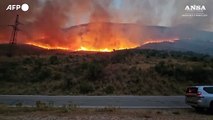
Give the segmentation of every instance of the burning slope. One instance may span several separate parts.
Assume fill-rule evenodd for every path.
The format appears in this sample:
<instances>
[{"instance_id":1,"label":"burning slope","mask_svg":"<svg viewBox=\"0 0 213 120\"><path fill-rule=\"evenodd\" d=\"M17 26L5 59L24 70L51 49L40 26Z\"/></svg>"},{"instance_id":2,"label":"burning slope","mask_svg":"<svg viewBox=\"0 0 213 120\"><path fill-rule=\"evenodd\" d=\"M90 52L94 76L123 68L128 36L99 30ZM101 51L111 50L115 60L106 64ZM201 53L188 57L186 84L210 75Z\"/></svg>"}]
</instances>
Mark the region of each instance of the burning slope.
<instances>
[{"instance_id":1,"label":"burning slope","mask_svg":"<svg viewBox=\"0 0 213 120\"><path fill-rule=\"evenodd\" d=\"M193 17L184 19L182 18L177 18L174 16L180 16L172 13L168 14L168 16L163 16L169 12L164 8L173 8L173 0L172 3L165 1L156 8L156 2L152 2L148 0L144 1L137 0L135 1L124 0L120 1L118 6L116 0L66 0L62 2L59 0L35 0L31 1L27 0L23 0L19 1L15 0L3 0L2 4L0 4L0 16L1 20L0 35L0 43L6 43L10 38L10 34L9 29L6 29L8 25L14 24L15 15L20 14L20 21L18 21L24 25L20 25L20 31L17 39L18 43L24 43L41 47L47 49L59 49L77 51L85 50L86 51L109 51L139 47L140 46L151 43L174 42L180 39L183 40L195 39L208 40L212 40L212 33L205 34L195 29L207 29L210 25L211 17L207 17L204 19L193 19ZM5 11L5 7L12 3L20 4L27 3L31 6L29 12L15 11L11 12ZM173 26L174 28L170 29L163 27L158 27L154 26L147 28L141 25L156 25ZM68 29L64 29L69 26L75 26ZM89 23L81 26L84 23ZM122 23L129 23L127 24L120 24ZM109 22L114 22L114 24Z\"/></svg>"},{"instance_id":2,"label":"burning slope","mask_svg":"<svg viewBox=\"0 0 213 120\"><path fill-rule=\"evenodd\" d=\"M87 0L89 1L81 0L74 0L62 2L55 0L50 1L46 1L41 9L32 8L31 14L24 16L20 16L20 22L26 24L20 28L26 32L23 34L19 34L17 39L19 43L23 43L36 46L47 49L58 49L76 51L92 51L109 52L115 50L127 49L139 47L150 40L154 41L159 42L158 39L162 41L167 40L174 37L158 35L153 34L152 31L148 31L144 30L140 24L131 24L111 23L113 14L107 7L110 7L111 0L99 2L99 0ZM83 19L83 17L87 16L88 23L84 25L78 25L78 20ZM76 22L75 26L68 29L63 29L69 23L73 21ZM0 41L4 41L1 39L10 39L6 38L0 36ZM75 14L75 16L70 17L71 13ZM5 19L4 23L7 24L8 20ZM11 16L5 16L14 20ZM4 36L10 36L5 34ZM13 23L8 23L9 24Z\"/></svg>"},{"instance_id":3,"label":"burning slope","mask_svg":"<svg viewBox=\"0 0 213 120\"><path fill-rule=\"evenodd\" d=\"M56 42L55 38L52 38L52 36L45 35L39 35L25 41L26 44L32 45L47 49L57 49L75 51L91 51L106 52L110 52L115 50L130 49L138 47L142 45L153 43L170 42L174 42L178 40L179 40L179 38L167 33L162 33L152 28L150 29L149 27L139 26L135 24L128 24L108 23L99 22L97 23L92 23L76 26L62 30L63 32L60 31L62 36L62 38L60 39L66 40L66 44L58 42Z\"/></svg>"},{"instance_id":4,"label":"burning slope","mask_svg":"<svg viewBox=\"0 0 213 120\"><path fill-rule=\"evenodd\" d=\"M91 23L83 26L75 26L70 28L66 30L61 33L62 37L61 39L66 40L66 44L58 42L54 42L59 40L56 40L49 35L39 35L35 36L34 35L32 39L28 39L24 42L27 44L37 46L46 49L59 49L63 50L80 51L91 51L106 52L110 52L114 50L118 50L134 48L135 48L141 45L136 41L130 40L133 39L126 35L125 34L117 25L118 24L104 23Z\"/></svg>"},{"instance_id":5,"label":"burning slope","mask_svg":"<svg viewBox=\"0 0 213 120\"><path fill-rule=\"evenodd\" d=\"M97 23L91 23L77 26L69 28L65 30L66 34L68 34L69 39L74 41L76 42L72 44L76 47L70 50L85 51L92 51L109 52L115 50L129 49L138 47L145 44L151 43L172 42L179 40L178 37L174 37L177 35L162 33L158 30L151 28L135 24L110 23L104 22L99 22Z\"/></svg>"},{"instance_id":6,"label":"burning slope","mask_svg":"<svg viewBox=\"0 0 213 120\"><path fill-rule=\"evenodd\" d=\"M77 35L76 38L79 44L76 46L78 46L77 50L89 51L94 51L109 52L115 50L128 49L137 47L139 44L137 42L127 38L127 37L120 29L116 29L113 25L114 24L100 23L91 23L93 24L89 24L84 30L82 28L78 37Z\"/></svg>"},{"instance_id":7,"label":"burning slope","mask_svg":"<svg viewBox=\"0 0 213 120\"><path fill-rule=\"evenodd\" d=\"M18 42L36 46L47 49L58 49L76 51L92 51L109 52L115 50L127 49L134 48L138 47L146 43L153 42L158 42L173 41L173 38L176 38L176 35L171 35L166 32L148 30L143 27L141 23L135 24L131 24L111 23L114 19L114 12L111 12L111 9L108 9L111 5L112 0L108 1L103 0L101 3L99 0L72 0L61 2L57 0L51 0L43 3L43 7L36 9L36 7L31 8L30 14L24 15L26 16L20 15L20 22L24 24L21 29L24 34L18 34ZM10 36L2 32L3 36L2 38L0 34L0 42L9 39L4 36ZM79 25L80 21L78 21L87 19L88 23L89 24ZM70 25L77 25L71 28L63 29L72 23L74 21L75 24ZM9 20L5 19L3 24L13 24L11 23L7 23ZM13 15L9 16L4 16L9 19L13 19ZM22 14L20 13L13 13L16 14Z\"/></svg>"}]
</instances>

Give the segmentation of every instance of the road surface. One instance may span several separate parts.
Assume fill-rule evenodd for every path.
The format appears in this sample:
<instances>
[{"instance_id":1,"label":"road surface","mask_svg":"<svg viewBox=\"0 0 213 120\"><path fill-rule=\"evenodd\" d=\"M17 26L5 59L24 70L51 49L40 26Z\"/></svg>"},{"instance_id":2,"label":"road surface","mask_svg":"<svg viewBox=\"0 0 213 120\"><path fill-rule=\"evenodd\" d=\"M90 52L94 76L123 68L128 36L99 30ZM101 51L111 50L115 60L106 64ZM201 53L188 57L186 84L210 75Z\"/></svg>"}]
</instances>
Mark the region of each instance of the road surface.
<instances>
[{"instance_id":1,"label":"road surface","mask_svg":"<svg viewBox=\"0 0 213 120\"><path fill-rule=\"evenodd\" d=\"M50 96L30 95L0 95L0 104L7 104L13 106L19 103L22 103L22 105L27 106L35 106L36 102L39 101L44 102L47 104L54 104L54 106L58 107L67 105L71 105L75 104L81 108L99 108L111 106L115 107L124 108L189 108L189 106L185 104L185 97L183 96Z\"/></svg>"}]
</instances>

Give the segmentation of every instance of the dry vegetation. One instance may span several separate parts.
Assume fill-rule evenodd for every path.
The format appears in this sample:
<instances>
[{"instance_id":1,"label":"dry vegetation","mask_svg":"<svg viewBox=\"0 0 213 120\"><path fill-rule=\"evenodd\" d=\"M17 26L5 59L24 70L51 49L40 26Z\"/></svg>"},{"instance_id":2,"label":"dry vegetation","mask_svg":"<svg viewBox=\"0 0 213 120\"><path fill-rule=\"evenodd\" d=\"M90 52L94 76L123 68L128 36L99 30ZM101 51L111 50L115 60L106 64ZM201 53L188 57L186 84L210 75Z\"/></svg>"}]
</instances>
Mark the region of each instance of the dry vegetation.
<instances>
[{"instance_id":1,"label":"dry vegetation","mask_svg":"<svg viewBox=\"0 0 213 120\"><path fill-rule=\"evenodd\" d=\"M31 108L17 107L13 108L9 107L2 107L1 105L0 110L0 119L3 120L212 120L213 116L205 113L197 113L192 109L133 109L119 109L109 108L89 109L78 109L78 108L67 110L67 108L48 108L44 109L38 108Z\"/></svg>"},{"instance_id":2,"label":"dry vegetation","mask_svg":"<svg viewBox=\"0 0 213 120\"><path fill-rule=\"evenodd\" d=\"M10 57L0 56L0 94L31 94L60 95L179 95L184 93L186 86L200 84L213 84L213 59L211 56L198 54L187 52L186 53L178 52L159 51L151 50L125 50L121 51L116 51L112 53L80 53L40 55L22 55Z\"/></svg>"}]
</instances>

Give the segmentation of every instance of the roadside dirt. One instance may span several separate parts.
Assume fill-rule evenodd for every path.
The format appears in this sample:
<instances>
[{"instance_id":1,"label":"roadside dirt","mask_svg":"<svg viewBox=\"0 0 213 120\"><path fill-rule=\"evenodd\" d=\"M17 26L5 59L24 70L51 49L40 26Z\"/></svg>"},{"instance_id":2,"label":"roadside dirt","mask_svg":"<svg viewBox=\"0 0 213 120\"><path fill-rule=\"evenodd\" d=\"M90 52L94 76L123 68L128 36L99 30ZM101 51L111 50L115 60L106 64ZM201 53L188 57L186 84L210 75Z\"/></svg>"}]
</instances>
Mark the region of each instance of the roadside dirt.
<instances>
[{"instance_id":1,"label":"roadside dirt","mask_svg":"<svg viewBox=\"0 0 213 120\"><path fill-rule=\"evenodd\" d=\"M113 110L107 109L76 109L78 110L66 111L57 110L45 111L26 111L18 112L20 111L14 112L6 112L0 113L0 120L213 120L213 115L208 114L204 113L198 113L196 112L192 109L133 109L111 109Z\"/></svg>"}]
</instances>

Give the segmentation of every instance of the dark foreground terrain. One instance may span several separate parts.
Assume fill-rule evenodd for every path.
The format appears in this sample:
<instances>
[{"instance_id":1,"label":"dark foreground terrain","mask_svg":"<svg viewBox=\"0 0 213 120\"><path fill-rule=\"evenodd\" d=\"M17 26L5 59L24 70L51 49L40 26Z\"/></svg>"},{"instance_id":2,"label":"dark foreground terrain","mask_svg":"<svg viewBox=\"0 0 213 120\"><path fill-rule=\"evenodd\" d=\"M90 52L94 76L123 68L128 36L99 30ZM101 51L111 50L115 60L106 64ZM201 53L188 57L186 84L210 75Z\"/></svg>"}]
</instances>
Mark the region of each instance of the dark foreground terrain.
<instances>
[{"instance_id":1,"label":"dark foreground terrain","mask_svg":"<svg viewBox=\"0 0 213 120\"><path fill-rule=\"evenodd\" d=\"M203 113L198 113L196 112L192 109L123 109L106 107L106 108L89 109L67 108L36 108L23 108L19 107L13 108L1 107L0 110L0 119L3 120L212 120L213 116L209 114Z\"/></svg>"},{"instance_id":2,"label":"dark foreground terrain","mask_svg":"<svg viewBox=\"0 0 213 120\"><path fill-rule=\"evenodd\" d=\"M78 52L66 54L61 53L59 54L47 54L17 55L12 57L8 57L4 55L0 55L0 94L29 94L36 95L34 94L47 95L179 95L183 94L187 86L201 84L213 84L213 58L207 55L197 54L189 52L172 52L166 51L144 50L124 50L122 51L115 51L111 53L92 53Z\"/></svg>"}]
</instances>

